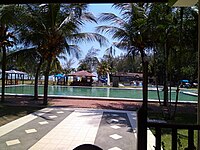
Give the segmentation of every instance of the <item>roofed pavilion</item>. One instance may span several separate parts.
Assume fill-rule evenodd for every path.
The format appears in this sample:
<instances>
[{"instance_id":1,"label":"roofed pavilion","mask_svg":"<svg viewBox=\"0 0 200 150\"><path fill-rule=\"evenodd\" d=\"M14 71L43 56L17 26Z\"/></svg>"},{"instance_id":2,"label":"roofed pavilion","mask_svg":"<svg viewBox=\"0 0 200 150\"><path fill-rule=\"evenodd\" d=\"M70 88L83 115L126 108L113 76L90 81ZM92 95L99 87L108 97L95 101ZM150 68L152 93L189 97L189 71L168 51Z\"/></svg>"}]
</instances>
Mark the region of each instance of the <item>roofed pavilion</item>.
<instances>
[{"instance_id":1,"label":"roofed pavilion","mask_svg":"<svg viewBox=\"0 0 200 150\"><path fill-rule=\"evenodd\" d=\"M73 76L73 82L69 85L76 86L92 86L93 79L91 78L96 76L94 75L93 74L88 72L89 71L81 70L83 71L78 71L74 73L69 74L68 76Z\"/></svg>"}]
</instances>

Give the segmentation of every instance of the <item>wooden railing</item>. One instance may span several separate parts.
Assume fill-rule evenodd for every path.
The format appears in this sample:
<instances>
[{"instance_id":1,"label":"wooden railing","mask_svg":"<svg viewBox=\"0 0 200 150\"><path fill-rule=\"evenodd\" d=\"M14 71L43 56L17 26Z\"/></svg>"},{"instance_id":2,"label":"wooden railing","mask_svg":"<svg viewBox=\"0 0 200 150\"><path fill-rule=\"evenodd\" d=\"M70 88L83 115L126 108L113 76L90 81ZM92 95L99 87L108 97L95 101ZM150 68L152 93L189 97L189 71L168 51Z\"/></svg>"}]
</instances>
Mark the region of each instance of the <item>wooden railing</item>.
<instances>
[{"instance_id":1,"label":"wooden railing","mask_svg":"<svg viewBox=\"0 0 200 150\"><path fill-rule=\"evenodd\" d=\"M171 129L172 133L171 136L172 134L172 141L171 139L172 145L171 150L177 150L177 132L179 129L183 129L188 130L188 145L187 149L190 150L195 150L194 141L194 130L200 130L200 125L193 125L177 124L162 123L152 122L147 122L147 127L149 127L150 129L150 127L155 129L155 142L156 140L155 146L155 150L161 150L161 133L162 129L167 129L165 128Z\"/></svg>"}]
</instances>

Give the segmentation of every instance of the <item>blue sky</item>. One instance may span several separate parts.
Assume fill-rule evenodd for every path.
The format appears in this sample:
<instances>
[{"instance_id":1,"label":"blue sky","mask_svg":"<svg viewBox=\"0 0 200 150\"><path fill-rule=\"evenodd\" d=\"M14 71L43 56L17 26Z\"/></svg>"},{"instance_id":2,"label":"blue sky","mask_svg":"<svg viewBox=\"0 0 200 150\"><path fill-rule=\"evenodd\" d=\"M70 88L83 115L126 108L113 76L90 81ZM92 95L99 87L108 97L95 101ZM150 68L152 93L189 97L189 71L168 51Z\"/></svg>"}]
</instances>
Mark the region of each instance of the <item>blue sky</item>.
<instances>
[{"instance_id":1,"label":"blue sky","mask_svg":"<svg viewBox=\"0 0 200 150\"><path fill-rule=\"evenodd\" d=\"M89 4L88 11L91 12L97 17L101 14L99 13L110 12L114 13L118 15L119 15L119 10L117 10L111 7L112 6L111 2L110 4L106 3L108 4ZM91 50L91 46L92 47L96 49L100 49L100 51L98 57L99 58L101 58L104 54L106 49L112 45L108 45L107 47L100 47L98 43L96 42L91 42L89 43L83 43L79 45L81 47L82 53L81 58L79 59L83 59L87 53L90 48ZM82 32L95 32L95 27L98 26L99 26L100 24L90 23L86 23L84 28L83 28ZM73 59L75 60L75 64L71 67L77 68L79 60L77 60ZM113 42L110 35L103 35L106 36L109 40L111 44ZM120 50L116 50L116 56L120 55L120 54L124 52ZM104 25L103 24L105 25L105 23L103 23L100 25Z\"/></svg>"}]
</instances>

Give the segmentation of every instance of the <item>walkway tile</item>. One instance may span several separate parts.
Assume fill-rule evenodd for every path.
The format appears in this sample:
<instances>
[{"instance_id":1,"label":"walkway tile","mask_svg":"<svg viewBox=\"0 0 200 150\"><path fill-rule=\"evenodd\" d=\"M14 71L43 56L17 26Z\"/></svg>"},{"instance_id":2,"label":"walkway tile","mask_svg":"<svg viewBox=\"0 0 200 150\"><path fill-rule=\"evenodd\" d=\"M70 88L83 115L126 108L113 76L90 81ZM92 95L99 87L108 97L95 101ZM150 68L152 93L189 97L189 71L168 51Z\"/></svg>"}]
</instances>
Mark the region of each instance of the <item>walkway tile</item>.
<instances>
[{"instance_id":1,"label":"walkway tile","mask_svg":"<svg viewBox=\"0 0 200 150\"><path fill-rule=\"evenodd\" d=\"M47 116L51 119L57 118L57 116L53 115L51 116Z\"/></svg>"},{"instance_id":2,"label":"walkway tile","mask_svg":"<svg viewBox=\"0 0 200 150\"><path fill-rule=\"evenodd\" d=\"M100 124L100 128L99 129L96 137L95 144L101 147L102 149L107 150L136 150L136 138L135 134L137 134L133 132L136 127L137 126L133 123L136 123L136 121L130 121L130 119L134 118L135 115L136 117L136 113L135 112L125 111L109 111L105 110L103 113L102 119ZM114 128L111 127L115 126L114 127Z\"/></svg>"},{"instance_id":3,"label":"walkway tile","mask_svg":"<svg viewBox=\"0 0 200 150\"><path fill-rule=\"evenodd\" d=\"M16 144L20 144L20 141L17 139L14 140L6 141L7 146L16 145Z\"/></svg>"},{"instance_id":4,"label":"walkway tile","mask_svg":"<svg viewBox=\"0 0 200 150\"><path fill-rule=\"evenodd\" d=\"M43 122L39 122L40 125L50 124L46 121L41 121Z\"/></svg>"},{"instance_id":5,"label":"walkway tile","mask_svg":"<svg viewBox=\"0 0 200 150\"><path fill-rule=\"evenodd\" d=\"M113 135L108 136L112 138L116 140L117 140L122 138L123 137L117 134L113 134Z\"/></svg>"},{"instance_id":6,"label":"walkway tile","mask_svg":"<svg viewBox=\"0 0 200 150\"><path fill-rule=\"evenodd\" d=\"M5 130L10 126L16 126L14 125L16 122L20 122L21 124L20 126L16 128L16 127L11 130L4 132L5 134L0 137L0 149L2 150L6 149L7 150L13 150L13 148L17 150L26 150L28 149L36 143L57 125L64 119L74 111L71 109L65 110L63 114L57 114L56 112L60 110L59 108L52 108L50 109L44 109L45 111L42 116L37 115L43 111L43 110L38 111L35 113L25 116L26 119L22 118L21 120L21 118L6 125L2 128L0 128L0 133L4 128ZM6 143L6 141L10 141L11 138L17 139L19 140L21 144L16 144L12 146L8 147ZM38 150L42 149L49 143L49 139L46 143L41 143L40 148L36 147L34 148ZM58 116L57 118L53 119L49 119L48 116L51 115L49 114ZM44 125L39 124L39 122L48 122L48 124ZM52 139L55 139L56 135L54 135L53 137L52 135ZM27 130L27 134L26 132L25 130Z\"/></svg>"},{"instance_id":7,"label":"walkway tile","mask_svg":"<svg viewBox=\"0 0 200 150\"><path fill-rule=\"evenodd\" d=\"M56 113L60 114L65 113L63 111L59 111Z\"/></svg>"},{"instance_id":8,"label":"walkway tile","mask_svg":"<svg viewBox=\"0 0 200 150\"><path fill-rule=\"evenodd\" d=\"M0 127L0 137L18 128L31 121L53 110L52 108L46 108L42 109L38 111L28 115L20 118L9 123Z\"/></svg>"},{"instance_id":9,"label":"walkway tile","mask_svg":"<svg viewBox=\"0 0 200 150\"><path fill-rule=\"evenodd\" d=\"M109 126L114 129L118 129L122 127L115 125L111 125L113 126Z\"/></svg>"},{"instance_id":10,"label":"walkway tile","mask_svg":"<svg viewBox=\"0 0 200 150\"><path fill-rule=\"evenodd\" d=\"M0 137L14 130L15 129L16 129L21 126L37 118L38 117L32 114L31 114L29 115L28 115L16 120L5 125L0 127Z\"/></svg>"},{"instance_id":11,"label":"walkway tile","mask_svg":"<svg viewBox=\"0 0 200 150\"><path fill-rule=\"evenodd\" d=\"M57 145L61 144L63 148L64 147L68 147L69 150L79 145L87 142L88 143L92 143L94 144L95 139L98 129L101 120L102 112L101 113L93 111L83 110L76 110L67 117L59 124L46 135L34 145L29 149L31 150L36 148L34 147L38 147L39 144L44 143L45 139L46 141L51 140L48 147L45 147L45 149L52 148L52 147L56 148L55 145L58 147ZM58 137L58 133L63 133L61 134ZM56 138L58 140L55 140L55 136Z\"/></svg>"},{"instance_id":12,"label":"walkway tile","mask_svg":"<svg viewBox=\"0 0 200 150\"><path fill-rule=\"evenodd\" d=\"M107 150L123 150L117 147L114 147Z\"/></svg>"},{"instance_id":13,"label":"walkway tile","mask_svg":"<svg viewBox=\"0 0 200 150\"><path fill-rule=\"evenodd\" d=\"M25 123L21 123L20 127L14 129L7 134L0 137L0 149L9 149L7 145L11 145L15 143L14 148L18 149L41 150L39 149L58 150L72 150L79 145L84 144L94 144L100 147L105 150L136 150L136 114L135 112L112 110L85 109L70 108L56 107L52 107L50 108L46 108L37 112L33 114L27 118L28 122L24 120ZM14 138L14 140L10 140L10 137ZM14 147L10 147L10 150Z\"/></svg>"},{"instance_id":14,"label":"walkway tile","mask_svg":"<svg viewBox=\"0 0 200 150\"><path fill-rule=\"evenodd\" d=\"M25 131L27 134L32 133L34 133L38 131L35 129L27 129L29 130L25 130Z\"/></svg>"}]
</instances>

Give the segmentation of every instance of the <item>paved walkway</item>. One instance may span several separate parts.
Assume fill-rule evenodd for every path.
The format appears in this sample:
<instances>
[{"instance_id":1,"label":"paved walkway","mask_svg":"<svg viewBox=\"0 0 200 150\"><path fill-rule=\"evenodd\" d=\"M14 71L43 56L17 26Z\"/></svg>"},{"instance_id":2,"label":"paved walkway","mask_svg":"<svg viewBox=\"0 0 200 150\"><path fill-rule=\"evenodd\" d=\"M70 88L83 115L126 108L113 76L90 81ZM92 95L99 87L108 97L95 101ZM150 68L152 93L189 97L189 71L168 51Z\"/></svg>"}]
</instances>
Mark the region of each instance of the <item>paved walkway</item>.
<instances>
[{"instance_id":1,"label":"paved walkway","mask_svg":"<svg viewBox=\"0 0 200 150\"><path fill-rule=\"evenodd\" d=\"M49 107L36 112L9 123L1 127L0 128L0 150L28 150L26 149L34 150L72 150L77 146L81 144L89 143L97 145L104 150L136 150L136 112L130 111L115 110L95 109L67 108L65 107Z\"/></svg>"}]
</instances>

